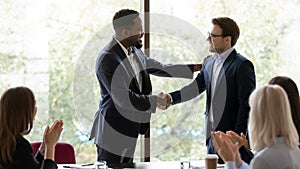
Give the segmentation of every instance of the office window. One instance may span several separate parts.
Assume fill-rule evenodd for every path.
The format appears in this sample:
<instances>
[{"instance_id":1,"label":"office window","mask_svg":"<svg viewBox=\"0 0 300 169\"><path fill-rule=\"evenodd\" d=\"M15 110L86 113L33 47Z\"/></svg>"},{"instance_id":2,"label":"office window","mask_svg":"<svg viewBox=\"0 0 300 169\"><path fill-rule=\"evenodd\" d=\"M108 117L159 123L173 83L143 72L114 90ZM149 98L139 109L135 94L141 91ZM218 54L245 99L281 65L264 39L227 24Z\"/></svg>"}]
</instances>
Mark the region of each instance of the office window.
<instances>
[{"instance_id":1,"label":"office window","mask_svg":"<svg viewBox=\"0 0 300 169\"><path fill-rule=\"evenodd\" d=\"M140 11L143 1L137 1L104 0L100 1L88 0L46 0L42 1L34 0L0 1L0 60L0 89L1 93L9 87L24 85L29 87L35 92L38 106L38 112L35 122L33 131L26 137L33 141L41 140L44 125L49 124L55 119L63 119L65 123L61 141L69 142L76 148L77 163L90 162L96 160L96 150L93 142L88 141L88 135L99 100L99 88L94 72L95 59L97 54L106 43L112 38L113 32L110 24L115 11L124 8L130 8ZM228 16L236 20L241 30L241 35L236 46L236 50L254 62L257 78L257 86L264 84L272 77L278 75L285 75L294 79L299 86L300 82L300 69L297 68L300 63L299 59L298 29L300 25L299 11L300 1L265 1L255 0L249 1L193 0L185 1L151 0L150 9L151 13L150 28L150 56L165 63L200 63L209 53L207 49L206 34L211 28L210 18L221 16ZM205 100L205 93L195 99L172 107L165 111L158 111L153 115L151 123L151 161L177 160L182 156L188 156L194 159L200 159L206 153L204 120ZM170 92L189 84L192 80L182 79L162 78L152 76L153 93L157 94L161 91ZM139 157L139 145L135 157Z\"/></svg>"},{"instance_id":2,"label":"office window","mask_svg":"<svg viewBox=\"0 0 300 169\"><path fill-rule=\"evenodd\" d=\"M227 1L215 0L210 1L204 0L177 1L159 0L151 0L150 6L150 10L152 14L150 25L151 39L151 52L150 57L152 57L166 63L201 63L204 58L209 55L207 37L207 32L211 30L212 25L210 20L214 17L227 16L232 18L236 21L240 28L241 34L236 46L237 51L252 61L255 67L257 86L267 83L271 77L279 75L285 75L290 77L300 84L299 71L297 68L300 63L299 54L299 44L297 44L298 34L297 28L300 24L298 8L300 4L296 1L259 1L255 0L249 1L239 1L231 0ZM205 99L205 92L195 99L178 105L172 106L167 110L158 112L152 117L151 130L151 161L172 160L179 160L180 157L185 156L195 159L201 159L206 152L205 141L205 122L204 117L206 97ZM161 91L170 92L189 84L190 80L172 79L166 79L152 77L153 87L158 94Z\"/></svg>"},{"instance_id":3,"label":"office window","mask_svg":"<svg viewBox=\"0 0 300 169\"><path fill-rule=\"evenodd\" d=\"M122 8L131 8L139 10L140 6L140 1L130 1L104 0L100 1L88 0L66 0L62 1L54 0L43 0L45 1L31 0L26 1L18 0L14 1L0 1L1 14L0 39L0 89L1 93L9 87L24 85L29 87L35 92L38 108L38 113L35 120L32 132L26 137L33 141L42 140L43 128L46 124L51 124L54 119L64 119L64 130L60 140L71 143L76 148L77 163L96 161L96 149L92 141L88 141L88 135L90 131L94 115L98 107L99 97L99 90L94 71L96 57L95 53L99 52L103 45L109 41L113 36L111 22L114 12ZM92 42L93 38L97 33L103 37L103 41L97 41Z\"/></svg>"}]
</instances>

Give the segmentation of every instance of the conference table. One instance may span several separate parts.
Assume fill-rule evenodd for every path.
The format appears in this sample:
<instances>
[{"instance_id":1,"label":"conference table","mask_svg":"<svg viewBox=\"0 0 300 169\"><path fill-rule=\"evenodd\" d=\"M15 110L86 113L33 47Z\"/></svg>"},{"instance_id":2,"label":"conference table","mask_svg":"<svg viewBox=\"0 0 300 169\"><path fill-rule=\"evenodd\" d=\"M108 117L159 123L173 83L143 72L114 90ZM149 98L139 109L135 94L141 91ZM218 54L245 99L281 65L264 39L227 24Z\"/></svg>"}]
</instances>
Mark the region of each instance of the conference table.
<instances>
[{"instance_id":1,"label":"conference table","mask_svg":"<svg viewBox=\"0 0 300 169\"><path fill-rule=\"evenodd\" d=\"M111 168L114 169L129 169L133 168L140 169L183 169L182 165L181 165L180 161L162 161L160 162L137 162L133 164L135 165L129 166L118 166ZM58 164L58 169L95 169L95 166L91 164L92 165L80 164ZM201 160L197 161L190 161L190 169L205 169L205 164L204 160ZM220 169L224 168L224 165L220 165L218 164L217 168ZM183 168L185 169L187 167Z\"/></svg>"}]
</instances>

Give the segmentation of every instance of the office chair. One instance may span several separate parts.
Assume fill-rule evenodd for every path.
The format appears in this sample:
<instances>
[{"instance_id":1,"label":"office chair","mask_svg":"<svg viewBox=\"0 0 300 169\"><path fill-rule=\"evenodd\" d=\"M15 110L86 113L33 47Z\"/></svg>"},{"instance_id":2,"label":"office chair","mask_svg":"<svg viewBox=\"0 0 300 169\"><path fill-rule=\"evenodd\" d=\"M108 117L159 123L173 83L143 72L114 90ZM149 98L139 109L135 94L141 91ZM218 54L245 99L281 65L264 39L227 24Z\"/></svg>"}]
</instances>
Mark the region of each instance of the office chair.
<instances>
[{"instance_id":1,"label":"office chair","mask_svg":"<svg viewBox=\"0 0 300 169\"><path fill-rule=\"evenodd\" d=\"M55 151L55 162L58 164L76 164L76 160L75 153L73 146L71 144L64 142L59 142L56 144ZM31 145L33 150L33 154L34 156L37 152L41 144L41 142L31 142Z\"/></svg>"}]
</instances>

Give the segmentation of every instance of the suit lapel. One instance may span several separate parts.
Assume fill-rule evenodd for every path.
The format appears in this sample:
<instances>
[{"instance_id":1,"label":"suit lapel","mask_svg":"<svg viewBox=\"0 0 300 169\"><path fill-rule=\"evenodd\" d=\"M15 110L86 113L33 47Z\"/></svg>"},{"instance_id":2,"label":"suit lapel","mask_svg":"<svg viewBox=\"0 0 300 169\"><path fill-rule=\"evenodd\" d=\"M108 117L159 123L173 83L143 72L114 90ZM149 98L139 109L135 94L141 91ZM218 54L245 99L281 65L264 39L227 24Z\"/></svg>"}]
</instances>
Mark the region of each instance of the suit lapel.
<instances>
[{"instance_id":1,"label":"suit lapel","mask_svg":"<svg viewBox=\"0 0 300 169\"><path fill-rule=\"evenodd\" d=\"M142 90L141 92L145 94L150 94L152 90L151 82L150 80L149 73L148 75L146 68L147 70L146 60L144 59L146 59L144 55L144 53L140 52L142 51L138 49L134 47L133 46L134 55L136 56L138 64L139 64L140 71L142 79Z\"/></svg>"},{"instance_id":2,"label":"suit lapel","mask_svg":"<svg viewBox=\"0 0 300 169\"><path fill-rule=\"evenodd\" d=\"M236 55L236 51L234 50L233 50L224 62L224 63L218 75L217 81L216 83L214 95L215 95L217 91L220 87L221 82L222 83L221 81L226 80L226 73L232 62L233 62Z\"/></svg>"},{"instance_id":3,"label":"suit lapel","mask_svg":"<svg viewBox=\"0 0 300 169\"><path fill-rule=\"evenodd\" d=\"M234 51L230 53L230 54L224 62L222 66L218 75L214 91L214 95L212 97L212 102L218 103L216 105L212 105L213 107L213 119L214 127L217 127L223 115L224 110L226 103L227 93L227 89L226 74L227 70L229 69L235 58L236 53L235 50Z\"/></svg>"},{"instance_id":4,"label":"suit lapel","mask_svg":"<svg viewBox=\"0 0 300 169\"><path fill-rule=\"evenodd\" d=\"M125 67L125 71L127 71L129 75L129 76L133 81L136 86L137 89L139 89L139 87L137 79L136 79L134 71L129 60L127 56L124 52L122 48L118 42L113 38L113 41L112 39L114 45L113 47L122 61L123 62L119 63Z\"/></svg>"},{"instance_id":5,"label":"suit lapel","mask_svg":"<svg viewBox=\"0 0 300 169\"><path fill-rule=\"evenodd\" d=\"M215 60L216 59L211 59L207 61L206 68L208 75L208 83L205 85L210 86L211 86L212 76L213 67ZM208 87L207 89L207 93L211 94L211 87Z\"/></svg>"},{"instance_id":6,"label":"suit lapel","mask_svg":"<svg viewBox=\"0 0 300 169\"><path fill-rule=\"evenodd\" d=\"M225 72L226 72L229 67L234 60L237 52L236 52L235 48L230 54L228 57L225 61L223 65L223 68Z\"/></svg>"}]
</instances>

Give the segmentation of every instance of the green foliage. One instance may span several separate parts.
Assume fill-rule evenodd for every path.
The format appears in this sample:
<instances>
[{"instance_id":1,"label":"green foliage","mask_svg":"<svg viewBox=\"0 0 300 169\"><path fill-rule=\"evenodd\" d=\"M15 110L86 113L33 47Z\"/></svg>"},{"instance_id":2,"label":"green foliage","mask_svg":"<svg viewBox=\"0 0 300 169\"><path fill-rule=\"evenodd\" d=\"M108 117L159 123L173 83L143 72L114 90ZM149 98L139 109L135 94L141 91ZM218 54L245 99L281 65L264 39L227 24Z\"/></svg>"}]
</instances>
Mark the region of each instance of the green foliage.
<instances>
[{"instance_id":1,"label":"green foliage","mask_svg":"<svg viewBox=\"0 0 300 169\"><path fill-rule=\"evenodd\" d=\"M56 119L63 119L65 124L61 140L71 143L76 148L77 163L90 162L96 160L96 149L92 142L88 140L88 135L99 100L99 92L98 83L95 77L94 70L95 60L98 52L112 36L110 21L114 12L122 8L131 8L139 10L139 1L78 1L74 0L41 2L32 0L28 1L17 0L13 1L3 0L0 4L0 36L0 87L1 92L9 87L17 85L27 85L31 81L38 83L43 83L41 79L29 79L33 73L27 63L40 57L31 55L27 37L37 26L28 21L31 17L30 12L35 12L34 14L46 13L43 19L44 27L46 33L44 38L48 43L48 56L40 56L48 60L49 71L43 74L49 75L49 85L35 91L48 89L45 95L36 94L38 102L47 106L47 111L41 113L40 117L36 119L34 128L28 137L31 141L41 140L43 132L42 127ZM152 30L163 32L159 34L151 33L151 49L150 56L165 63L201 63L204 57L208 55L206 37L206 33L209 29L211 17L228 16L237 21L241 31L241 35L236 47L241 54L247 57L254 63L258 86L265 83L285 68L281 65L282 60L289 61L284 54L290 49L281 50L282 39L286 37L294 23L297 23L297 18L289 17L300 5L298 1L292 1L288 3L284 1L234 0L227 1L221 0L192 0L184 6L174 6L166 1L162 3L157 1L152 1L151 10L183 18L188 12L190 17L183 19L204 34L199 36L187 34L181 27L161 18L152 21ZM172 107L165 111L158 110L152 117L151 126L151 157L153 161L164 160L177 160L183 156L188 156L194 159L200 159L206 153L204 121L205 101L205 93L195 99ZM160 91L171 92L189 84L192 80L152 77L153 93L157 95ZM30 11L36 4L46 6L44 11ZM190 11L180 11L182 7L190 9ZM294 46L294 53L298 53L299 48ZM11 79L12 75L17 77L19 79ZM174 4L180 2L174 0Z\"/></svg>"},{"instance_id":2,"label":"green foliage","mask_svg":"<svg viewBox=\"0 0 300 169\"><path fill-rule=\"evenodd\" d=\"M151 156L153 161L170 160L179 160L179 157L188 156L194 159L198 159L206 152L203 151L205 134L204 127L204 119L205 103L204 94L199 97L184 103L172 106L167 110L163 111L158 110L152 117L151 126ZM202 48L199 53L195 53L191 45L183 43L183 41L188 41L188 39L193 37L184 36L184 34L188 34L188 32L183 33L183 39L177 36L178 39L174 38L171 32L167 32L169 36L161 35L153 35L151 41L151 57L152 57L165 63L201 63L205 55L206 51L203 51L207 48ZM152 82L155 95L161 91L166 92L170 92L178 89L190 83L193 80L173 78L162 78L152 76Z\"/></svg>"}]
</instances>

